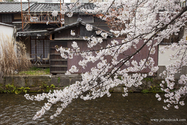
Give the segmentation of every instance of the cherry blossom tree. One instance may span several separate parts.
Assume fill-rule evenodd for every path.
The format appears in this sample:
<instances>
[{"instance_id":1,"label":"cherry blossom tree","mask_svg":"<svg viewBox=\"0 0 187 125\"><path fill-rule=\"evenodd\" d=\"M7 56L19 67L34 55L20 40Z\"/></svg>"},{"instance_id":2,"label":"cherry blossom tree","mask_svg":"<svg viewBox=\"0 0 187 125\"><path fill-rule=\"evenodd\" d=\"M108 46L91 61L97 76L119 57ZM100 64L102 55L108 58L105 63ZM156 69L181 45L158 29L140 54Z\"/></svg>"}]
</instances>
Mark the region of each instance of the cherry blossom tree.
<instances>
[{"instance_id":1,"label":"cherry blossom tree","mask_svg":"<svg viewBox=\"0 0 187 125\"><path fill-rule=\"evenodd\" d=\"M36 114L33 118L34 120L41 117L50 107L58 102L62 104L50 118L52 119L60 114L72 101L74 99L80 98L84 100L89 100L105 96L103 95L111 96L109 89L123 84L125 86L123 96L128 96L128 89L133 86L137 87L142 84L142 80L148 76L152 76L160 68L156 64L154 58L151 56L158 52L156 48L164 39L168 39L173 34L177 35L181 29L185 26L187 15L186 11L187 7L181 7L184 1L176 0L109 0L109 2L93 3L95 4L95 8L91 10L81 9L82 12L94 13L99 18L107 22L111 30L110 31L116 39L121 36L121 41L113 39L111 41L108 45L104 46L96 50L94 47L101 44L107 38L109 34L100 30L95 32L102 37L84 37L88 44L89 51L83 51L75 40L72 44L72 48L65 48L61 47L56 49L61 53L62 58L71 59L75 56L81 56L82 60L79 61L79 65L84 69L88 63L97 63L97 65L92 67L89 72L81 73L82 81L78 81L62 90L54 90L54 92L39 94L35 96L25 95L26 99L37 101L47 99L47 101L43 107ZM186 53L187 47L187 42L184 38L165 47L161 50L163 54L168 48L177 52L168 58L180 58L176 62L170 65L166 66L166 70L159 75L163 76L163 80L160 84L161 89L165 92L163 99L159 94L155 94L159 101L163 100L166 104L163 108L167 110L172 106L178 110L179 105L183 106L187 91L187 74L181 74L179 81L175 80L174 75L180 72L182 67L187 65L187 57ZM74 4L69 4L70 11L67 14L67 7L64 7L60 13L65 14L70 18L73 14L70 9L81 5L81 3L77 2ZM136 60L134 57L146 47L148 48L148 55L140 60ZM68 75L78 72L79 68L74 65L65 73ZM86 27L87 31L92 31L95 27L87 23ZM133 48L137 50L127 55L123 56L128 50ZM139 73L145 69L149 69L148 74ZM70 35L74 36L75 32L72 30ZM110 60L106 59L107 56L111 56ZM55 16L58 12L53 12ZM180 87L175 88L176 84ZM139 40L143 41L141 44Z\"/></svg>"}]
</instances>

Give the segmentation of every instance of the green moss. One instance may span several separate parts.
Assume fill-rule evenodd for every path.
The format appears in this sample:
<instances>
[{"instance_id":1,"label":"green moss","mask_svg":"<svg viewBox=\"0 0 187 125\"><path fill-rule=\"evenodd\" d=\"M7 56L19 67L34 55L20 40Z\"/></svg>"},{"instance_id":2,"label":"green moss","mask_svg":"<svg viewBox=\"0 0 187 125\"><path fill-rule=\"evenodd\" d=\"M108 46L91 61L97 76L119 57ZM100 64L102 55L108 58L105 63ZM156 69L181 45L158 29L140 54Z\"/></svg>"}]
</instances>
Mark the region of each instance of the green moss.
<instances>
[{"instance_id":1,"label":"green moss","mask_svg":"<svg viewBox=\"0 0 187 125\"><path fill-rule=\"evenodd\" d=\"M4 87L3 89L3 84L0 83L0 93L3 93Z\"/></svg>"},{"instance_id":2,"label":"green moss","mask_svg":"<svg viewBox=\"0 0 187 125\"><path fill-rule=\"evenodd\" d=\"M5 85L5 86L2 92L5 93L13 93L18 94L23 93L27 93L30 88L28 87L23 87L17 88L19 87L14 86L14 84L9 84Z\"/></svg>"},{"instance_id":3,"label":"green moss","mask_svg":"<svg viewBox=\"0 0 187 125\"><path fill-rule=\"evenodd\" d=\"M59 76L57 82L60 83L60 79L61 80Z\"/></svg>"},{"instance_id":4,"label":"green moss","mask_svg":"<svg viewBox=\"0 0 187 125\"><path fill-rule=\"evenodd\" d=\"M127 92L131 93L135 92L131 90Z\"/></svg>"},{"instance_id":5,"label":"green moss","mask_svg":"<svg viewBox=\"0 0 187 125\"><path fill-rule=\"evenodd\" d=\"M142 80L148 82L150 82L148 81L153 82L153 78L151 77L147 77Z\"/></svg>"},{"instance_id":6,"label":"green moss","mask_svg":"<svg viewBox=\"0 0 187 125\"><path fill-rule=\"evenodd\" d=\"M23 93L27 93L29 89L30 91L30 88L28 87L20 87L22 88L18 88L19 92Z\"/></svg>"},{"instance_id":7,"label":"green moss","mask_svg":"<svg viewBox=\"0 0 187 125\"><path fill-rule=\"evenodd\" d=\"M37 92L49 92L51 90L52 91L56 88L54 84L48 85L44 83L43 82L42 86L38 86L40 87L40 90Z\"/></svg>"},{"instance_id":8,"label":"green moss","mask_svg":"<svg viewBox=\"0 0 187 125\"><path fill-rule=\"evenodd\" d=\"M163 92L160 88L159 86L152 86L148 89L144 89L140 92L145 93L154 93Z\"/></svg>"},{"instance_id":9,"label":"green moss","mask_svg":"<svg viewBox=\"0 0 187 125\"><path fill-rule=\"evenodd\" d=\"M55 85L53 84L50 85L51 88L55 88Z\"/></svg>"},{"instance_id":10,"label":"green moss","mask_svg":"<svg viewBox=\"0 0 187 125\"><path fill-rule=\"evenodd\" d=\"M50 74L50 68L46 68L45 70L44 68L44 71L46 74Z\"/></svg>"},{"instance_id":11,"label":"green moss","mask_svg":"<svg viewBox=\"0 0 187 125\"><path fill-rule=\"evenodd\" d=\"M50 68L42 69L44 68L41 68L33 67L28 70L19 72L18 75L49 75L50 73Z\"/></svg>"},{"instance_id":12,"label":"green moss","mask_svg":"<svg viewBox=\"0 0 187 125\"><path fill-rule=\"evenodd\" d=\"M114 89L113 91L113 88L110 88L109 91L111 93L113 93Z\"/></svg>"},{"instance_id":13,"label":"green moss","mask_svg":"<svg viewBox=\"0 0 187 125\"><path fill-rule=\"evenodd\" d=\"M140 92L144 93L149 93L150 91L146 89L145 89Z\"/></svg>"}]
</instances>

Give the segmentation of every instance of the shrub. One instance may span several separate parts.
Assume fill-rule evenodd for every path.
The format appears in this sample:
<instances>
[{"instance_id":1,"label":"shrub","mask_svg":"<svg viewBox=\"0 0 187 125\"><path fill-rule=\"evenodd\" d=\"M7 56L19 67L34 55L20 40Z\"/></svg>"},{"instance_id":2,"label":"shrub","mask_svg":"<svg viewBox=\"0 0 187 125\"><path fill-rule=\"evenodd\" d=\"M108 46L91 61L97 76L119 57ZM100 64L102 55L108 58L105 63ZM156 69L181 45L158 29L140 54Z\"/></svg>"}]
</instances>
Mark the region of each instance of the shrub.
<instances>
[{"instance_id":1,"label":"shrub","mask_svg":"<svg viewBox=\"0 0 187 125\"><path fill-rule=\"evenodd\" d=\"M19 71L27 68L31 66L31 64L26 55L26 49L25 45L21 42L16 42L13 38L7 37L5 37L1 35L0 38L0 70L4 75L8 75L13 74L18 70Z\"/></svg>"}]
</instances>

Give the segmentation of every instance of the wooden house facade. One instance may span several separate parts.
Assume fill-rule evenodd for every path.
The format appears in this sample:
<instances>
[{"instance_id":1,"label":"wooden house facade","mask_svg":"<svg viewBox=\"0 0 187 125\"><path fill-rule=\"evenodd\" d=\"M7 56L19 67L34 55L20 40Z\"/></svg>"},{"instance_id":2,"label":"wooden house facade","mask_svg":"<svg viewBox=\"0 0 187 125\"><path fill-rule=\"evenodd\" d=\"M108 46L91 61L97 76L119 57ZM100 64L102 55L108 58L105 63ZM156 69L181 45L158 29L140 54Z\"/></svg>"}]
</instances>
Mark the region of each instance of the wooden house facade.
<instances>
[{"instance_id":1,"label":"wooden house facade","mask_svg":"<svg viewBox=\"0 0 187 125\"><path fill-rule=\"evenodd\" d=\"M67 15L63 15L64 22L63 26L61 21L62 15L60 15L60 4L58 3L33 3L35 4L30 4L30 8L29 8L25 11L22 12L22 16L23 18L22 23L23 29L18 30L17 35L17 40L22 41L24 42L27 48L27 52L31 60L35 65L37 61L38 63L38 57L41 57L40 62L43 64L39 66L42 67L50 67L51 71L52 74L65 73L66 70L67 72L69 61L61 58L59 53L57 53L55 48L53 47L56 45L66 47L71 47L70 43L73 41L82 41L86 42L83 40L83 36L89 36L93 35L93 32L86 32L85 25L89 23L90 24L103 30L108 31L109 31L109 28L105 22L91 14L86 14L81 12L80 9L81 8L89 9L93 9L94 4L85 3L81 7L77 8L75 8L71 11L74 13L72 17L68 17ZM58 11L58 15L56 17L52 17L52 11L54 10ZM71 30L74 30L76 35L71 37L70 32ZM46 61L42 60L42 59L50 57L48 61ZM67 6L69 5L68 3ZM81 18L81 23L80 21Z\"/></svg>"},{"instance_id":2,"label":"wooden house facade","mask_svg":"<svg viewBox=\"0 0 187 125\"><path fill-rule=\"evenodd\" d=\"M106 46L111 40L115 39L109 32L109 28L105 22L95 16L91 13L85 14L80 11L81 8L88 9L94 9L94 5L89 3L84 3L81 7L75 8L71 11L74 13L72 17L68 17L60 14L60 3L22 3L22 16L21 13L21 6L19 2L15 2L11 3L0 3L0 22L2 22L15 25L17 28L17 40L24 42L27 48L27 52L32 61L34 65L37 61L37 55L41 58L42 65L39 66L43 67L43 64L47 64L46 66L50 68L52 74L58 74L64 73L69 69L70 69L72 65L76 65L80 69L78 73L89 71L91 67L96 66L96 64L88 64L85 69L80 68L78 62L82 59L80 56L76 56L72 59L64 59L61 57L59 52L57 52L55 46L61 46L71 48L72 41L76 41L83 51L90 49L86 47L87 41L82 38L85 36L92 36L101 37L95 33L96 30L100 30L109 34L109 36L100 46L96 46L95 49L97 49L101 46ZM172 35L169 39L170 40L164 39L162 43L162 47L163 46L176 42L183 37L184 33L183 34L184 29L179 33L179 36ZM159 60L163 60L167 55L160 56L158 52L161 45L155 48L157 52L152 56L155 61L155 65L161 65ZM148 54L148 48L145 47L143 50L133 57L135 60L139 61L143 58L146 58ZM129 55L137 50L131 47L124 55L120 55L119 59L123 57ZM93 31L87 31L85 27L86 24L90 24L93 25L94 29ZM55 17L52 16L52 11L54 10L58 11L58 15ZM141 41L135 46L139 47L143 44L143 40L139 40ZM71 30L75 31L75 36L70 35ZM142 71L146 73L150 70L146 69ZM168 61L164 61L163 65L168 64ZM61 20L62 16L64 20L63 25ZM119 41L124 38L117 38L118 42ZM107 57L109 61L112 57ZM46 61L42 60L47 58L49 59ZM187 38L185 34L186 39Z\"/></svg>"},{"instance_id":3,"label":"wooden house facade","mask_svg":"<svg viewBox=\"0 0 187 125\"><path fill-rule=\"evenodd\" d=\"M72 48L71 45L74 42L72 41L76 41L82 50L87 51L90 49L87 46L87 42L89 42L82 37L89 37L93 36L98 37L102 37L98 35L96 35L95 31L100 30L103 32L109 33L108 34L110 38L111 36L111 34L107 31L102 29L95 26L93 26L93 30L91 31L87 31L86 28L86 24L88 23L84 22L80 17L77 21L71 24L69 24L63 27L57 28L54 31L50 32L50 36L51 40L50 45L50 72L53 74L64 73L69 69L70 69L72 65L76 65L76 66L81 69L77 73L80 73L88 71L91 66L87 67L86 69L82 69L81 68L78 64L78 63L81 59L81 57L79 56L74 56L74 58L72 59L62 59L59 52L56 51L56 47L63 47ZM103 44L104 47L106 44L107 40L106 38L102 44ZM71 31L74 31L75 35L73 36L71 35ZM99 47L97 47L93 49L97 49Z\"/></svg>"},{"instance_id":4,"label":"wooden house facade","mask_svg":"<svg viewBox=\"0 0 187 125\"><path fill-rule=\"evenodd\" d=\"M17 36L17 40L22 41L25 43L29 57L34 64L38 61L37 57L40 56L40 62L42 63L41 67L50 67L51 74L60 74L64 73L69 69L70 69L72 65L76 65L80 69L78 73L89 71L91 67L96 66L96 64L88 64L86 68L82 69L77 63L82 59L80 56L76 56L72 59L64 59L61 57L59 52L57 52L55 46L61 46L71 48L72 41L76 41L80 47L80 48L85 51L90 49L86 47L87 41L82 38L88 35L88 37L92 36L101 37L95 33L96 30L100 30L104 32L108 33L109 37L105 39L103 43L93 49L98 49L102 46L106 46L113 38L109 31L110 30L106 23L92 14L85 14L80 11L80 8L90 9L94 8L93 4L85 3L80 7L73 10L73 17L68 17L65 15L63 15L64 21L63 25L60 24L62 23L60 19L63 16L58 13L57 17L52 17L52 10L60 11L60 7L59 3L34 3L26 4L22 4L23 10L22 15L17 16L13 14L13 18L18 21L21 21L21 17L23 17L22 23L23 29L18 29ZM145 58L148 53L146 49L137 55L133 58L138 61L142 58ZM94 29L93 31L87 31L85 27L87 23L93 25ZM125 54L129 55L135 51L133 48ZM158 54L155 54L154 57L156 64L157 62ZM75 32L74 36L71 35L71 30ZM18 9L20 8L20 4L16 3L16 5L19 5ZM121 55L120 58L124 58L124 55ZM119 42L123 38L118 38ZM109 61L112 57L107 57ZM3 18L0 14L0 20ZM19 15L22 12L19 10ZM139 45L136 46L141 46L141 41ZM48 58L48 60L42 60ZM143 70L147 73L148 71Z\"/></svg>"},{"instance_id":5,"label":"wooden house facade","mask_svg":"<svg viewBox=\"0 0 187 125\"><path fill-rule=\"evenodd\" d=\"M74 65L79 69L78 74L86 72L91 70L92 67L97 67L97 62L93 63L88 63L86 67L84 68L83 68L79 65L79 61L83 59L80 55L76 55L71 59L64 59L60 56L60 52L57 52L55 46L58 47L72 48L71 44L75 41L76 41L81 51L88 51L91 49L87 47L88 41L82 38L86 36L89 37L93 36L98 38L102 36L96 34L96 31L100 30L101 31L107 33L108 35L107 39L104 39L102 43L93 47L92 49L94 50L98 50L102 47L104 48L109 44L110 44L112 40L116 40L120 43L123 39L123 37L119 38L115 38L111 33L98 27L94 26L92 31L87 31L85 27L87 23L86 23L80 19L76 22L56 29L50 33L50 38L52 38L52 40L50 43L50 70L52 74L64 73L68 70ZM149 55L149 50L147 46L145 46L140 52L133 57L133 60L135 60L138 62L142 59L147 59L147 58L150 54ZM136 52L138 50L137 49L132 47L126 51L125 54L121 54L118 59L122 59ZM153 55L151 55L155 62L155 67L158 63L158 54L157 52ZM136 45L138 49L143 45L144 41L145 40L139 40L139 43ZM150 70L147 68L143 70L142 69L141 73L148 73ZM107 56L106 59L110 62L112 58L112 56ZM72 30L76 33L73 37L71 34L71 29ZM126 68L125 64L121 69ZM155 47L156 51L159 48Z\"/></svg>"},{"instance_id":6,"label":"wooden house facade","mask_svg":"<svg viewBox=\"0 0 187 125\"><path fill-rule=\"evenodd\" d=\"M0 22L13 25L16 26L17 29L21 28L22 26L21 9L21 5L20 2L0 2ZM28 4L27 2L23 2L22 5L22 10L24 11L28 11L26 10L30 7L29 6L31 6L35 3L32 3L29 5Z\"/></svg>"}]
</instances>

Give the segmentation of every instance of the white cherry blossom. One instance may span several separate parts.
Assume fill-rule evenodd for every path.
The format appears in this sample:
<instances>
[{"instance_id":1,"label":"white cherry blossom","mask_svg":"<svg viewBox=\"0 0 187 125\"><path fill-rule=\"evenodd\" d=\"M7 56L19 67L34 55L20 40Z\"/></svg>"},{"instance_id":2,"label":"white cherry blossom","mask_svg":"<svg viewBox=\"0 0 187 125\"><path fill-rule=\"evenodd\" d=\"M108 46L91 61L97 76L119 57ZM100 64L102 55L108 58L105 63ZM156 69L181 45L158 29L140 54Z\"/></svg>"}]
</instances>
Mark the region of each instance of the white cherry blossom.
<instances>
[{"instance_id":1,"label":"white cherry blossom","mask_svg":"<svg viewBox=\"0 0 187 125\"><path fill-rule=\"evenodd\" d=\"M86 30L88 31L92 31L93 30L93 26L89 24L86 24Z\"/></svg>"},{"instance_id":2,"label":"white cherry blossom","mask_svg":"<svg viewBox=\"0 0 187 125\"><path fill-rule=\"evenodd\" d=\"M106 2L93 3L96 5L94 9L81 9L81 12L96 14L98 18L99 18L106 22L111 30L109 31L114 35L109 35L108 31L100 30L94 31L92 35L83 37L86 46L90 50L82 50L77 41L72 43L70 48L57 47L57 51L60 52L62 58L71 59L76 56L80 56L81 60L76 64L83 69L85 69L91 66L90 70L81 74L82 81L78 81L71 85L66 87L62 90L58 90L44 94L40 94L36 96L30 96L26 93L25 98L31 100L39 101L47 99L47 103L45 103L41 110L37 112L33 119L41 118L45 111L50 109L50 107L60 101L61 104L50 118L56 117L73 101L71 100L79 98L86 100L96 99L105 95L109 97L111 96L109 89L120 85L124 86L124 91L123 96L128 96L128 87L137 87L142 85L142 80L148 76L153 76L158 70L158 66L153 57L157 52L157 47L161 44L164 39L169 39L171 35L176 34L185 26L187 14L186 12L187 8L182 8L177 4L175 0L169 0L165 1L161 0L150 0L146 1L138 0L110 0ZM180 59L171 64L166 66L166 70L159 74L163 78L162 82L158 84L165 93L163 97L158 94L155 95L158 101L162 101L166 104L162 107L166 110L169 110L169 108L173 107L177 109L185 104L183 100L187 93L187 74L182 74L177 82L175 79L175 74L181 72L182 67L187 66L187 40L183 39L179 41L174 41L177 43L171 43L159 51L163 53L170 49L176 52L169 57L171 60L180 57ZM66 72L66 76L79 71L76 65L72 65L70 69ZM140 59L137 59L138 54L145 49L148 51L147 56ZM75 6L71 3L68 7L70 11L66 13L68 17L72 17L74 11L70 12ZM93 25L89 24L86 24L86 31L93 31ZM147 74L139 73L145 69L148 70ZM64 15L67 7L62 7L63 13ZM54 10L53 15L57 16L58 12ZM75 35L71 29L70 35ZM179 88L175 88L176 84L181 86ZM99 49L95 49L95 47L100 47ZM106 44L103 40L107 40ZM117 39L118 36L122 39ZM79 2L77 6L80 6Z\"/></svg>"},{"instance_id":3,"label":"white cherry blossom","mask_svg":"<svg viewBox=\"0 0 187 125\"><path fill-rule=\"evenodd\" d=\"M75 36L76 35L74 29L73 31L72 29L70 34L73 36Z\"/></svg>"},{"instance_id":4,"label":"white cherry blossom","mask_svg":"<svg viewBox=\"0 0 187 125\"><path fill-rule=\"evenodd\" d=\"M52 16L56 17L58 15L58 11L53 10L55 11L52 12Z\"/></svg>"}]
</instances>

